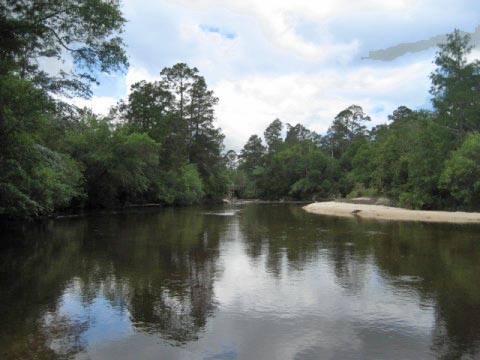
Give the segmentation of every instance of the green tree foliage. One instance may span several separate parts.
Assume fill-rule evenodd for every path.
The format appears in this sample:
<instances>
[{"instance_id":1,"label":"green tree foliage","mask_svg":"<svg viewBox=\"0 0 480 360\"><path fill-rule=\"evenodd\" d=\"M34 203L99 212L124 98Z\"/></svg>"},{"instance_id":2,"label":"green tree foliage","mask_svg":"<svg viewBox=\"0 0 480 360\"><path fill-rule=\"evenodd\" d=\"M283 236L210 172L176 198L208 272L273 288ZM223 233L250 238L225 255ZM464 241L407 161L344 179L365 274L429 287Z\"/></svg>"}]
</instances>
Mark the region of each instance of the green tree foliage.
<instances>
[{"instance_id":1,"label":"green tree foliage","mask_svg":"<svg viewBox=\"0 0 480 360\"><path fill-rule=\"evenodd\" d=\"M241 161L240 169L246 173L247 183L247 195L271 199L276 199L288 197L298 199L326 198L337 192L338 170L336 160L329 157L317 146L312 132L300 124L293 126L287 124L287 132L285 140L281 138L282 123L277 119L268 126L264 134L268 145L268 152L263 145L261 138L253 134L242 150L240 157Z\"/></svg>"},{"instance_id":2,"label":"green tree foliage","mask_svg":"<svg viewBox=\"0 0 480 360\"><path fill-rule=\"evenodd\" d=\"M174 110L175 102L174 94L171 93L167 85L163 82L159 81L151 82L142 81L132 85L130 94L125 101L120 101L115 110L116 114L122 122L126 123L132 132L146 133L157 142L160 144L160 166L165 169L175 169L187 162L188 158L186 150L186 134L185 127L181 125Z\"/></svg>"},{"instance_id":3,"label":"green tree foliage","mask_svg":"<svg viewBox=\"0 0 480 360\"><path fill-rule=\"evenodd\" d=\"M204 78L198 74L198 69L189 67L183 63L161 70L161 80L149 83L144 81L134 84L127 100L119 103L116 110L121 120L130 126L131 131L146 132L153 139L160 144L160 167L164 170L176 170L189 163L194 164L201 177L205 194L210 198L218 198L223 195L226 179L224 160L222 154L224 137L220 129L214 127L214 108L218 100L207 86Z\"/></svg>"},{"instance_id":4,"label":"green tree foliage","mask_svg":"<svg viewBox=\"0 0 480 360\"><path fill-rule=\"evenodd\" d=\"M289 161L296 164L294 168L293 177L294 183L290 185L289 195L297 199L322 199L330 197L333 194L337 194L338 190L338 180L339 170L337 162L315 146L313 142L304 142L294 147L290 153L286 152L287 158Z\"/></svg>"},{"instance_id":5,"label":"green tree foliage","mask_svg":"<svg viewBox=\"0 0 480 360\"><path fill-rule=\"evenodd\" d=\"M388 117L389 124L380 125L368 130L366 125L370 118L360 106L353 105L342 111L335 117L325 136L321 137L310 131L300 124L293 126L287 124L287 134L283 141L280 136L282 125L278 119L268 126L264 134L268 151L262 146L260 137L253 135L242 150L242 167L251 188L256 189L251 195L277 199L287 197L305 199L344 196L380 195L388 197L401 206L420 209L457 208L478 209L480 197L478 150L480 141L477 132L480 128L480 61L467 61L467 56L471 50L468 37L455 30L440 48L435 60L437 67L431 76L434 111L414 110L401 106Z\"/></svg>"},{"instance_id":6,"label":"green tree foliage","mask_svg":"<svg viewBox=\"0 0 480 360\"><path fill-rule=\"evenodd\" d=\"M480 201L480 135L477 131L468 135L460 148L453 152L447 161L440 179L440 186L449 191L452 195L459 203L463 204L468 208L477 208Z\"/></svg>"},{"instance_id":7,"label":"green tree foliage","mask_svg":"<svg viewBox=\"0 0 480 360\"><path fill-rule=\"evenodd\" d=\"M90 1L58 1L54 0L22 1L5 0L0 7L0 105L0 217L20 217L42 215L67 206L75 199L80 199L83 194L83 176L81 166L67 153L59 151L58 141L64 134L65 129L75 124L66 121L65 106L52 98L52 94L89 96L90 84L95 81L95 71L110 72L124 68L127 64L122 41L117 35L121 32L125 21L121 15L118 2ZM61 71L57 74L46 73L38 65L38 58L73 62L73 71Z\"/></svg>"},{"instance_id":8,"label":"green tree foliage","mask_svg":"<svg viewBox=\"0 0 480 360\"><path fill-rule=\"evenodd\" d=\"M244 169L250 172L263 165L263 157L266 151L261 138L257 135L252 135L248 140L241 151L239 158L240 158L240 168Z\"/></svg>"},{"instance_id":9,"label":"green tree foliage","mask_svg":"<svg viewBox=\"0 0 480 360\"><path fill-rule=\"evenodd\" d=\"M77 128L67 133L64 143L65 150L81 163L84 170L89 205L95 207L99 206L110 207L123 204L128 200L134 201L136 196L140 196L155 184L156 168L158 168L158 146L147 134L133 133L129 134L121 127L115 129L108 119L98 119L94 116L89 116L81 120Z\"/></svg>"},{"instance_id":10,"label":"green tree foliage","mask_svg":"<svg viewBox=\"0 0 480 360\"><path fill-rule=\"evenodd\" d=\"M140 202L157 202L169 204L188 204L200 201L203 197L215 198L222 197L227 176L223 156L223 133L213 125L214 108L218 101L196 68L191 68L182 63L162 70L160 80L153 82L142 81L133 85L128 98L120 103L112 113L113 119L95 117L89 110L81 111L58 101L58 95L89 97L91 84L96 82L97 74L123 70L128 64L121 35L125 21L117 1L90 0L73 1L69 0L7 1L0 6L0 151L0 216L15 217L43 215L68 206L111 207ZM49 74L37 65L39 57L73 64L72 71Z\"/></svg>"},{"instance_id":11,"label":"green tree foliage","mask_svg":"<svg viewBox=\"0 0 480 360\"><path fill-rule=\"evenodd\" d=\"M215 128L213 124L214 118L214 107L218 102L212 91L208 89L204 78L198 74L198 69L189 67L185 64L181 63L162 70L163 80L175 96L175 112L182 129L186 129L185 145L188 161L196 165L205 185L206 194L213 199L223 195L223 189L225 180L223 172L224 166L222 154L224 137L220 129Z\"/></svg>"},{"instance_id":12,"label":"green tree foliage","mask_svg":"<svg viewBox=\"0 0 480 360\"><path fill-rule=\"evenodd\" d=\"M266 152L266 148L263 144L262 139L257 135L252 135L242 149L239 156L239 171L242 171L248 179L245 194L248 197L253 198L258 196L255 177L261 176L263 173L264 156Z\"/></svg>"},{"instance_id":13,"label":"green tree foliage","mask_svg":"<svg viewBox=\"0 0 480 360\"><path fill-rule=\"evenodd\" d=\"M297 124L294 126L287 124L287 131L285 139L285 143L289 144L293 144L312 139L313 135L311 131L301 124Z\"/></svg>"},{"instance_id":14,"label":"green tree foliage","mask_svg":"<svg viewBox=\"0 0 480 360\"><path fill-rule=\"evenodd\" d=\"M470 49L468 38L455 31L441 47L435 61L437 68L431 75L434 111L414 110L401 106L388 117L389 123L368 130L366 125L371 119L360 106L353 105L337 114L324 137L299 124L286 124L286 133L283 139L284 124L277 118L264 130L264 141L257 134L250 137L237 158L233 152L223 155L223 133L214 124L217 98L197 69L181 63L162 69L159 81L141 81L133 85L129 96L114 108L110 118L99 118L87 111L65 106L53 94L88 96L98 71L107 72L123 69L127 64L122 41L118 36L122 31L124 21L116 1L87 0L75 1L44 0L38 1L16 1L6 0L0 9L0 217L17 217L43 215L70 206L110 207L133 203L191 204L206 198L217 199L224 195L226 184L246 184L244 196L268 198L319 199L367 194L385 195L403 206L415 208L478 208L478 133L480 126L480 63L466 61ZM36 65L40 56L74 62L73 71L48 74Z\"/></svg>"},{"instance_id":15,"label":"green tree foliage","mask_svg":"<svg viewBox=\"0 0 480 360\"><path fill-rule=\"evenodd\" d=\"M364 123L370 121L370 117L366 115L361 107L357 105L352 105L339 113L335 118L330 128L328 129L326 137L324 141L325 146L330 149L331 156L340 159L349 146L357 139L367 135L367 129Z\"/></svg>"},{"instance_id":16,"label":"green tree foliage","mask_svg":"<svg viewBox=\"0 0 480 360\"><path fill-rule=\"evenodd\" d=\"M282 142L283 142L281 136L282 136L283 124L279 119L275 119L266 129L264 133L264 137L268 148L268 152L271 153L277 151Z\"/></svg>"},{"instance_id":17,"label":"green tree foliage","mask_svg":"<svg viewBox=\"0 0 480 360\"><path fill-rule=\"evenodd\" d=\"M454 32L448 35L448 41L444 44L439 45L440 49L435 59L436 69L431 75L432 84L431 93L433 96L433 103L443 124L458 131L463 135L466 131L480 130L480 61L476 60L471 62L467 62L467 56L471 51L473 47L469 45L471 37L467 34L463 35L456 29Z\"/></svg>"},{"instance_id":18,"label":"green tree foliage","mask_svg":"<svg viewBox=\"0 0 480 360\"><path fill-rule=\"evenodd\" d=\"M96 117L87 110L75 113L72 119L67 118L58 110L58 106L44 89L38 88L32 81L13 75L4 75L0 95L3 106L3 117L1 138L4 146L0 154L0 164L3 170L0 175L0 216L19 217L45 214L70 205L110 208L132 203L152 202L170 204L189 204L201 201L205 197L217 199L223 196L228 178L225 161L221 153L223 146L223 136L220 130L213 126L214 115L213 107L216 102L212 92L206 88L204 80L192 70L195 80L187 90L184 98L189 100L182 123L179 100L181 96L171 90L176 89L165 74L163 80L151 83L145 81L134 84L128 99L119 103L114 112L116 119Z\"/></svg>"},{"instance_id":19,"label":"green tree foliage","mask_svg":"<svg viewBox=\"0 0 480 360\"><path fill-rule=\"evenodd\" d=\"M0 216L17 217L30 217L48 214L54 210L67 207L73 198L80 197L83 193L83 177L76 162L66 155L57 153L39 145L24 148L25 152L15 159L11 158L2 164L2 171L0 175Z\"/></svg>"},{"instance_id":20,"label":"green tree foliage","mask_svg":"<svg viewBox=\"0 0 480 360\"><path fill-rule=\"evenodd\" d=\"M186 164L176 170L171 170L166 172L161 178L159 190L159 200L167 204L178 204L185 205L197 203L202 199L205 194L204 193L202 180L198 171L194 164Z\"/></svg>"},{"instance_id":21,"label":"green tree foliage","mask_svg":"<svg viewBox=\"0 0 480 360\"><path fill-rule=\"evenodd\" d=\"M43 134L48 133L51 128L49 113L55 110L55 106L44 92L34 87L31 82L12 75L2 75L0 89L1 117L0 140L1 144L0 155L0 216L14 217L43 215L68 205L71 199L82 195L82 175L78 166L67 154L60 154L44 146L45 141Z\"/></svg>"},{"instance_id":22,"label":"green tree foliage","mask_svg":"<svg viewBox=\"0 0 480 360\"><path fill-rule=\"evenodd\" d=\"M371 146L371 162L366 166L371 172L371 178L366 181L367 187L373 187L381 193L398 200L401 205L413 208L435 208L443 205L445 195L438 188L438 180L443 167L443 162L452 146L452 133L436 123L435 114L423 111L415 112L398 110L392 115L393 123L378 130L375 139ZM360 171L357 167L354 171Z\"/></svg>"},{"instance_id":23,"label":"green tree foliage","mask_svg":"<svg viewBox=\"0 0 480 360\"><path fill-rule=\"evenodd\" d=\"M87 96L91 94L89 84L96 81L94 74L97 70L106 73L119 70L128 65L123 43L119 35L123 30L125 20L122 16L118 1L86 0L3 0L0 9L0 53L1 71L12 70L22 78L29 79L49 92ZM65 58L67 53L67 59L75 64L71 72L62 71L58 74L49 74L39 68L36 60L41 57L55 59Z\"/></svg>"},{"instance_id":24,"label":"green tree foliage","mask_svg":"<svg viewBox=\"0 0 480 360\"><path fill-rule=\"evenodd\" d=\"M171 129L168 128L168 118L171 113L173 105L173 96L168 90L163 82L157 81L151 82L141 81L131 85L130 93L126 101L120 101L117 107L117 111L121 114L122 120L128 124L133 131L147 133L153 137L164 138Z\"/></svg>"}]
</instances>

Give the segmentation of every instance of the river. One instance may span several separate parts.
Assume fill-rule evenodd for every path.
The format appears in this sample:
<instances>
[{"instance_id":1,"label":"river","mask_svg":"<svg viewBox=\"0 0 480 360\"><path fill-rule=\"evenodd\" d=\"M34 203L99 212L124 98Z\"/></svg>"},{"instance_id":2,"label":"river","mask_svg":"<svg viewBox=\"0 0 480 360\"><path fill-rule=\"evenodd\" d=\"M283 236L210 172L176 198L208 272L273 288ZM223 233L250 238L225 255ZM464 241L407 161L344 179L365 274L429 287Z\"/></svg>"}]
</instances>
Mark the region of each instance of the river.
<instances>
[{"instance_id":1,"label":"river","mask_svg":"<svg viewBox=\"0 0 480 360\"><path fill-rule=\"evenodd\" d=\"M0 276L0 358L5 359L215 359L471 359L480 358L480 226L370 221L305 214L300 204L240 204L220 206L135 210L5 225L1 227Z\"/></svg>"}]
</instances>

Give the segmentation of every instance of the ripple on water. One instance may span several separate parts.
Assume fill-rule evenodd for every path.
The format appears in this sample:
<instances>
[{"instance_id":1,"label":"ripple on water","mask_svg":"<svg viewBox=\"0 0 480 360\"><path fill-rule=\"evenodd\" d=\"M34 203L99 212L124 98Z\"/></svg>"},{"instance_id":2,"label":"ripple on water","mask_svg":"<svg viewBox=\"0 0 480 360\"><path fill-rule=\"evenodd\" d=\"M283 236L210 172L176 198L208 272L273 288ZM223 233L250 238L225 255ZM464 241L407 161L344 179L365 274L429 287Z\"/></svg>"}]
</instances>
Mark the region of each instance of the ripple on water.
<instances>
[{"instance_id":1,"label":"ripple on water","mask_svg":"<svg viewBox=\"0 0 480 360\"><path fill-rule=\"evenodd\" d=\"M239 210L233 210L235 211L230 211L212 212L206 212L202 213L203 215L218 216L234 216L238 214L239 212Z\"/></svg>"},{"instance_id":2,"label":"ripple on water","mask_svg":"<svg viewBox=\"0 0 480 360\"><path fill-rule=\"evenodd\" d=\"M400 282L413 283L417 283L423 281L423 278L418 276L403 275L397 277L396 280Z\"/></svg>"}]
</instances>

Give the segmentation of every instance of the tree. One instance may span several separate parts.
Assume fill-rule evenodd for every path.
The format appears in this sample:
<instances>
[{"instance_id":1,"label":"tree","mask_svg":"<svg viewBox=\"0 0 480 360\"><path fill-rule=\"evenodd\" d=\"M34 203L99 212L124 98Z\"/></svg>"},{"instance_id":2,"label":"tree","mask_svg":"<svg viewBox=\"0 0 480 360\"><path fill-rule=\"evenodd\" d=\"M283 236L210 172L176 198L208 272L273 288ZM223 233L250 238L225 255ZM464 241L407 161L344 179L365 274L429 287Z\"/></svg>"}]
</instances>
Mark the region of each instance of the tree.
<instances>
[{"instance_id":1,"label":"tree","mask_svg":"<svg viewBox=\"0 0 480 360\"><path fill-rule=\"evenodd\" d=\"M445 167L441 175L439 183L441 188L448 190L455 199L460 207L466 207L472 209L478 207L480 200L480 134L476 132L468 135L460 148L453 152L445 163Z\"/></svg>"},{"instance_id":2,"label":"tree","mask_svg":"<svg viewBox=\"0 0 480 360\"><path fill-rule=\"evenodd\" d=\"M242 149L239 157L240 161L240 167L250 173L256 168L263 164L263 157L266 151L266 149L262 142L262 139L257 135L252 135Z\"/></svg>"},{"instance_id":3,"label":"tree","mask_svg":"<svg viewBox=\"0 0 480 360\"><path fill-rule=\"evenodd\" d=\"M83 194L83 177L78 163L66 155L55 152L39 145L31 147L25 146L21 157L11 158L2 164L2 170L0 174L0 217L16 218L31 217L48 214L58 209L67 207L73 198L80 198Z\"/></svg>"},{"instance_id":4,"label":"tree","mask_svg":"<svg viewBox=\"0 0 480 360\"><path fill-rule=\"evenodd\" d=\"M162 80L167 86L176 99L176 110L181 122L185 121L187 106L191 101L190 97L192 88L197 79L198 69L194 67L192 68L188 67L186 63L178 63L170 68L166 67L160 73Z\"/></svg>"},{"instance_id":5,"label":"tree","mask_svg":"<svg viewBox=\"0 0 480 360\"><path fill-rule=\"evenodd\" d=\"M294 126L287 124L287 132L285 140L285 143L294 144L292 143L301 142L307 140L311 140L312 136L312 132L306 128L306 127L301 124L297 124Z\"/></svg>"},{"instance_id":6,"label":"tree","mask_svg":"<svg viewBox=\"0 0 480 360\"><path fill-rule=\"evenodd\" d=\"M161 72L162 82L172 95L173 99L172 134L175 134L177 140L175 144L169 144L170 151L174 151L178 153L185 153L189 162L196 164L205 184L205 189L207 194L218 196L219 188L224 187L220 184L214 185L214 179L222 178L220 167L222 160L223 141L224 137L220 129L214 128L214 109L219 99L215 97L213 91L208 89L205 79L199 75L197 67L190 68L185 63L179 63L170 68L164 68Z\"/></svg>"},{"instance_id":7,"label":"tree","mask_svg":"<svg viewBox=\"0 0 480 360\"><path fill-rule=\"evenodd\" d=\"M293 126L287 124L287 135L284 143L281 139L282 124L277 118L266 129L264 133L268 147L268 151L262 143L262 139L256 135L251 136L242 150L240 156L240 171L245 171L247 183L245 194L248 196L272 199L290 198L301 199L326 198L337 194L339 190L338 183L340 173L337 161L329 157L317 146L318 136L301 124Z\"/></svg>"},{"instance_id":8,"label":"tree","mask_svg":"<svg viewBox=\"0 0 480 360\"><path fill-rule=\"evenodd\" d=\"M400 106L390 115L388 115L388 120L392 122L396 122L411 118L414 112L412 110L405 106Z\"/></svg>"},{"instance_id":9,"label":"tree","mask_svg":"<svg viewBox=\"0 0 480 360\"><path fill-rule=\"evenodd\" d=\"M352 105L339 113L335 118L332 124L328 130L326 138L324 138L324 145L333 157L339 159L346 150L349 145L356 139L366 136L367 132L367 129L364 123L370 121L370 117L366 115L361 107L357 105Z\"/></svg>"},{"instance_id":10,"label":"tree","mask_svg":"<svg viewBox=\"0 0 480 360\"><path fill-rule=\"evenodd\" d=\"M378 192L398 201L403 206L413 208L437 208L443 206L446 199L438 187L439 177L442 171L444 159L448 157L448 153L453 147L452 133L444 127L440 126L436 123L436 113L424 111L416 111L394 121L389 125L378 128L373 141L370 145L370 163L364 167L372 172L367 186L375 188ZM355 170L359 173L357 163Z\"/></svg>"},{"instance_id":11,"label":"tree","mask_svg":"<svg viewBox=\"0 0 480 360\"><path fill-rule=\"evenodd\" d=\"M213 128L214 114L214 107L218 102L218 98L214 96L213 91L208 89L204 78L197 75L193 84L189 92L190 98L190 103L187 107L189 119L189 128L192 140L194 142L203 134L204 134Z\"/></svg>"},{"instance_id":12,"label":"tree","mask_svg":"<svg viewBox=\"0 0 480 360\"><path fill-rule=\"evenodd\" d=\"M272 123L270 123L264 132L264 137L268 148L268 152L273 152L277 150L282 142L281 134L283 129L283 125L281 121L279 119L275 119Z\"/></svg>"},{"instance_id":13,"label":"tree","mask_svg":"<svg viewBox=\"0 0 480 360\"><path fill-rule=\"evenodd\" d=\"M306 142L293 148L294 151L292 155L296 153L296 160L294 161L297 165L298 169L296 181L290 185L289 195L299 199L325 199L337 195L338 191L338 179L340 172L336 161L326 155L311 142Z\"/></svg>"},{"instance_id":14,"label":"tree","mask_svg":"<svg viewBox=\"0 0 480 360\"><path fill-rule=\"evenodd\" d=\"M119 4L115 1L89 0L21 0L3 0L0 6L0 124L0 216L15 216L19 217L42 215L70 205L71 201L82 198L84 180L81 165L59 149L59 143L68 128L73 128L77 124L68 121L72 108L62 103L52 95L81 96L90 96L90 84L96 83L98 72L107 73L123 69L128 65L123 43L119 35L122 31L125 20L121 14ZM73 63L71 71L62 70L56 74L48 73L37 65L40 58Z\"/></svg>"},{"instance_id":15,"label":"tree","mask_svg":"<svg viewBox=\"0 0 480 360\"><path fill-rule=\"evenodd\" d=\"M143 81L133 85L128 100L119 103L116 109L116 113L129 127L132 132L145 132L160 145L160 168L164 171L179 169L188 164L194 164L202 179L203 185L202 191L210 198L216 198L223 195L225 176L224 172L225 166L222 154L224 136L219 128L214 127L215 112L214 108L218 101L212 90L208 89L205 79L198 74L198 69L188 67L185 63L180 63L161 71L161 80L153 82Z\"/></svg>"},{"instance_id":16,"label":"tree","mask_svg":"<svg viewBox=\"0 0 480 360\"><path fill-rule=\"evenodd\" d=\"M159 134L167 131L170 129L159 129L164 127L165 123L165 118L169 115L172 110L173 104L173 96L166 86L165 82L155 81L153 82L141 81L131 85L130 92L126 101L120 101L117 106L116 110L120 116L121 120L130 125L133 131L146 132L152 136L157 135L164 136L164 134Z\"/></svg>"},{"instance_id":17,"label":"tree","mask_svg":"<svg viewBox=\"0 0 480 360\"><path fill-rule=\"evenodd\" d=\"M98 118L94 116L88 116L80 120L79 127L67 133L63 146L64 150L72 154L73 158L82 164L86 181L86 191L88 195L88 202L90 207L109 207L121 205L128 201L135 201L142 198L143 194L158 184L158 144L146 134L129 133L121 127L114 128L109 118Z\"/></svg>"},{"instance_id":18,"label":"tree","mask_svg":"<svg viewBox=\"0 0 480 360\"><path fill-rule=\"evenodd\" d=\"M433 104L444 124L463 135L466 131L480 130L480 61L476 60L469 63L466 56L471 52L470 37L468 34L462 35L458 29L452 33L447 35L447 43L438 45L440 49L435 58L436 69L431 75L432 85L430 91L433 97Z\"/></svg>"},{"instance_id":19,"label":"tree","mask_svg":"<svg viewBox=\"0 0 480 360\"><path fill-rule=\"evenodd\" d=\"M407 125L413 125L416 119L416 114L412 110L405 106L400 106L390 115L388 115L389 125L385 124L375 126L370 131L368 137L362 137L346 150L342 157L343 167L349 160L348 175L349 180L355 189L352 189L356 195L382 193L391 197L396 198L399 194L393 194L394 189L398 190L397 176L404 173L396 168L400 163L401 154L407 151L410 139L410 127Z\"/></svg>"},{"instance_id":20,"label":"tree","mask_svg":"<svg viewBox=\"0 0 480 360\"><path fill-rule=\"evenodd\" d=\"M185 164L176 169L172 169L166 172L161 174L158 192L158 199L167 204L176 204L187 205L200 202L199 201L205 196L203 183L195 164Z\"/></svg>"},{"instance_id":21,"label":"tree","mask_svg":"<svg viewBox=\"0 0 480 360\"><path fill-rule=\"evenodd\" d=\"M184 126L180 124L179 118L176 112L175 95L171 91L170 86L164 81L156 81L152 82L142 81L132 85L130 93L127 99L119 102L113 112L117 119L128 125L131 132L135 132L146 133L159 144L160 165L164 170L171 169L176 169L188 162L188 157L186 143L186 132Z\"/></svg>"},{"instance_id":22,"label":"tree","mask_svg":"<svg viewBox=\"0 0 480 360\"><path fill-rule=\"evenodd\" d=\"M89 84L96 82L95 71L107 73L125 68L128 64L123 42L119 35L123 30L124 20L118 1L86 0L3 0L0 9L0 33L2 34L0 42L0 69L5 73L6 68L13 70L22 78L32 80L37 85L49 92L87 96L91 94ZM69 72L63 70L57 75L48 74L37 66L37 58L44 57L55 59L65 58L63 54L68 54L70 60L74 63L73 70Z\"/></svg>"},{"instance_id":23,"label":"tree","mask_svg":"<svg viewBox=\"0 0 480 360\"><path fill-rule=\"evenodd\" d=\"M55 106L45 93L33 86L30 81L13 76L0 76L2 86L0 86L0 113L2 117L0 132L0 217L28 217L47 214L60 207L66 207L73 198L81 197L83 192L82 186L83 178L78 164L67 155L50 149L45 146L44 134L53 131L48 113L55 111Z\"/></svg>"}]
</instances>

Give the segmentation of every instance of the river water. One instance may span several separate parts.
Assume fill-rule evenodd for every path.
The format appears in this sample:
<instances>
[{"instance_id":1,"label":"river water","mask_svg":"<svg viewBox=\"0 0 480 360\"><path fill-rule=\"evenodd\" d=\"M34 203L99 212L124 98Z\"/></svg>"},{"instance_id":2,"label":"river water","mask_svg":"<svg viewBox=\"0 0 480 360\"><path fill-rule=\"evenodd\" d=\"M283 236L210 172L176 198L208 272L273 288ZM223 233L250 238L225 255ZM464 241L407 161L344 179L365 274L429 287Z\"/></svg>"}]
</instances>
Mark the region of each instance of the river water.
<instances>
[{"instance_id":1,"label":"river water","mask_svg":"<svg viewBox=\"0 0 480 360\"><path fill-rule=\"evenodd\" d=\"M299 204L245 204L222 206L141 210L112 214L101 214L3 226L1 231L0 272L0 359L50 359L63 358L86 359L335 359L480 359L480 226L371 221L306 214Z\"/></svg>"}]
</instances>

